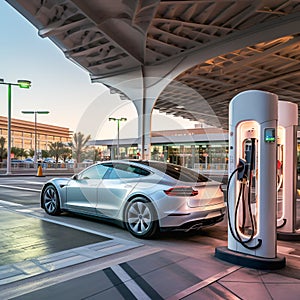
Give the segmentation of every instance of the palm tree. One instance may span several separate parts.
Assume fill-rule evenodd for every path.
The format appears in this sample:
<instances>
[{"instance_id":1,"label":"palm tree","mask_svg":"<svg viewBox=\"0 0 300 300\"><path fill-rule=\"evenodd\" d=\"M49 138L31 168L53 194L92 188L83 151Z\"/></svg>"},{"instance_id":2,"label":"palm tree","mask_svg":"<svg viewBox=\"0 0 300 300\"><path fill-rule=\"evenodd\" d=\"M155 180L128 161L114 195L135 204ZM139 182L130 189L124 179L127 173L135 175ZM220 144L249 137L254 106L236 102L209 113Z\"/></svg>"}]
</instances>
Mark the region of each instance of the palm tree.
<instances>
[{"instance_id":1,"label":"palm tree","mask_svg":"<svg viewBox=\"0 0 300 300\"><path fill-rule=\"evenodd\" d=\"M83 153L87 147L87 143L90 139L91 137L89 134L86 138L83 133L79 132L78 133L74 133L73 137L73 141L71 145L73 153L73 156L76 160L78 164L81 160L81 157Z\"/></svg>"},{"instance_id":2,"label":"palm tree","mask_svg":"<svg viewBox=\"0 0 300 300\"><path fill-rule=\"evenodd\" d=\"M5 146L4 148L5 144L6 141L4 137L0 137L0 160L2 163L3 159L4 158L5 158L7 154L7 152Z\"/></svg>"},{"instance_id":3,"label":"palm tree","mask_svg":"<svg viewBox=\"0 0 300 300\"><path fill-rule=\"evenodd\" d=\"M67 146L66 145L63 149L62 154L61 152L61 157L63 160L65 162L67 158L71 157L72 155L72 150Z\"/></svg>"},{"instance_id":4,"label":"palm tree","mask_svg":"<svg viewBox=\"0 0 300 300\"><path fill-rule=\"evenodd\" d=\"M55 157L56 164L57 162L58 164L58 160L60 156L64 153L65 149L64 149L65 147L63 143L61 142L52 142L48 145L49 147L49 155Z\"/></svg>"},{"instance_id":5,"label":"palm tree","mask_svg":"<svg viewBox=\"0 0 300 300\"><path fill-rule=\"evenodd\" d=\"M41 157L44 158L51 156L50 155L48 150L41 150ZM33 157L34 156L34 152L33 150L33 155L30 155Z\"/></svg>"},{"instance_id":6,"label":"palm tree","mask_svg":"<svg viewBox=\"0 0 300 300\"><path fill-rule=\"evenodd\" d=\"M11 149L11 153L15 154L14 155L14 157L19 158L26 157L27 155L27 153L25 149L23 148L16 147L12 147Z\"/></svg>"}]
</instances>

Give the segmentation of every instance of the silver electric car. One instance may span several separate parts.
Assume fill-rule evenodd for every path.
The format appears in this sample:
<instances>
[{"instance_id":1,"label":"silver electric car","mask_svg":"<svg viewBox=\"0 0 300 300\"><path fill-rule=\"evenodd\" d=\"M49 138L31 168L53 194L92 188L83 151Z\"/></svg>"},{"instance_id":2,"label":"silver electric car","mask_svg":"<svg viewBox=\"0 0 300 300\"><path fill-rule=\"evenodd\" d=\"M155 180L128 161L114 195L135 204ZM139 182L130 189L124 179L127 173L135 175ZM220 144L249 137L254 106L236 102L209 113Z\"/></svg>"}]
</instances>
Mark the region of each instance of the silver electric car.
<instances>
[{"instance_id":1,"label":"silver electric car","mask_svg":"<svg viewBox=\"0 0 300 300\"><path fill-rule=\"evenodd\" d=\"M177 165L155 161L136 160L130 161L123 161L106 161L92 165L70 178L55 178L49 181L43 186L41 194L41 206L49 215L57 215L64 211L87 215L103 219L115 221L128 229L130 233L139 238L150 238L160 231L169 230L181 230L186 231L197 230L205 226L213 225L223 220L225 212L224 196L219 183L211 180L195 171Z\"/></svg>"}]
</instances>

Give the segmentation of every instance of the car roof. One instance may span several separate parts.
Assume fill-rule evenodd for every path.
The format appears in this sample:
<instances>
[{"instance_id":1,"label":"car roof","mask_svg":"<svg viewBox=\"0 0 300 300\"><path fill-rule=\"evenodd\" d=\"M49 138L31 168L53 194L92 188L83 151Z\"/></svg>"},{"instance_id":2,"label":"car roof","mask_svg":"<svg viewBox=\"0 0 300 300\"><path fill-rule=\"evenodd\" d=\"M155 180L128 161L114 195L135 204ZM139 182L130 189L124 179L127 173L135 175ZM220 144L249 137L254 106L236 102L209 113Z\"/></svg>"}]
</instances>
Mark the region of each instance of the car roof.
<instances>
[{"instance_id":1,"label":"car roof","mask_svg":"<svg viewBox=\"0 0 300 300\"><path fill-rule=\"evenodd\" d=\"M101 163L110 163L115 164L120 163L131 164L143 168L143 167L149 171L155 172L159 172L168 176L176 180L187 182L204 182L211 181L207 177L191 169L186 168L182 166L170 163L151 160L113 160L111 161L106 161Z\"/></svg>"}]
</instances>

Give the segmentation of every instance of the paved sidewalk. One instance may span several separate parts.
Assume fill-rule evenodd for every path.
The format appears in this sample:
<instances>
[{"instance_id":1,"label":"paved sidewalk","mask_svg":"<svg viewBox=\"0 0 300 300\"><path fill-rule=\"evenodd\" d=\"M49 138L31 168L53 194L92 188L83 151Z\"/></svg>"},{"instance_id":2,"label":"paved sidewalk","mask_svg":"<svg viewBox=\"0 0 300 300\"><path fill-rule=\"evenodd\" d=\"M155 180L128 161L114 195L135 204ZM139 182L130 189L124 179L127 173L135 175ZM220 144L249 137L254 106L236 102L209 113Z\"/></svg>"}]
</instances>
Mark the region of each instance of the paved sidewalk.
<instances>
[{"instance_id":1,"label":"paved sidewalk","mask_svg":"<svg viewBox=\"0 0 300 300\"><path fill-rule=\"evenodd\" d=\"M169 251L159 249L150 254L109 266L81 276L44 287L40 286L35 290L19 295L14 291L3 291L1 299L20 299L24 300L53 299L57 300L62 299L110 299L114 300L121 299L167 299L171 300L180 299L234 299L265 300L272 299L299 300L300 286L299 270L294 277L286 271L271 271L261 271L228 264L215 258L211 254L199 259Z\"/></svg>"},{"instance_id":2,"label":"paved sidewalk","mask_svg":"<svg viewBox=\"0 0 300 300\"><path fill-rule=\"evenodd\" d=\"M196 236L189 239L188 247L185 243L155 243L147 245L143 244L143 240L128 241L114 236L91 231L84 237L85 233L78 228L72 227L72 239L68 241L62 233L70 230L57 221L51 221L61 227L49 226L43 223L50 221L40 217L38 212L18 207L2 206L0 212L5 212L0 216L2 221L4 217L18 219L20 223L7 220L2 223L7 225L1 233L7 236L7 241L18 245L22 237L15 237L14 232L19 234L20 226L26 225L25 230L28 234L28 250L42 248L37 252L45 254L24 258L25 252L19 260L0 266L0 299L44 300L109 299L115 300L122 299L199 299L288 300L299 300L300 290L300 264L299 257L293 249L298 242L286 242L277 249L281 255L287 254L287 263L285 268L273 271L262 271L238 266L218 259L213 255L216 247L225 246L228 242L205 236ZM2 263L6 254L14 249L3 244L0 250L0 259ZM77 241L87 241L84 245L75 245ZM36 231L30 231L28 226L32 226ZM50 245L56 239L55 247ZM23 251L28 251L23 243ZM48 232L43 232L43 228L47 228ZM33 248L32 241L37 242ZM51 249L50 253L42 252ZM41 232L36 232L41 227ZM37 237L31 233L35 232ZM1 242L6 243L3 238Z\"/></svg>"},{"instance_id":3,"label":"paved sidewalk","mask_svg":"<svg viewBox=\"0 0 300 300\"><path fill-rule=\"evenodd\" d=\"M167 247L163 248L143 245L143 240L129 241L91 231L84 237L85 232L72 227L73 240L85 238L88 244L75 247L70 240L66 241L59 233L70 230L61 224L60 230L46 224L40 226L48 228L48 232L42 236L42 240L47 244L47 238L56 240L56 244L60 240L64 247L74 247L63 251L59 251L60 244L53 248L51 253L40 257L31 258L0 267L0 299L44 300L109 299L115 300L122 299L128 300L133 299L167 299L171 300L182 299L204 299L282 300L298 300L300 293L300 262L288 259L286 267L280 270L272 271L261 271L230 264L213 256L215 247L224 246L226 242L207 237L200 244L197 236L190 239L195 242L188 248ZM19 215L8 208L1 207L10 218L15 216L24 224L30 223L36 227L38 220L32 213ZM279 251L289 253L292 248L280 246ZM7 226L5 231L7 235L16 228ZM96 240L91 239L91 235L95 236ZM37 240L37 247L41 244ZM99 237L101 242L96 242Z\"/></svg>"}]
</instances>

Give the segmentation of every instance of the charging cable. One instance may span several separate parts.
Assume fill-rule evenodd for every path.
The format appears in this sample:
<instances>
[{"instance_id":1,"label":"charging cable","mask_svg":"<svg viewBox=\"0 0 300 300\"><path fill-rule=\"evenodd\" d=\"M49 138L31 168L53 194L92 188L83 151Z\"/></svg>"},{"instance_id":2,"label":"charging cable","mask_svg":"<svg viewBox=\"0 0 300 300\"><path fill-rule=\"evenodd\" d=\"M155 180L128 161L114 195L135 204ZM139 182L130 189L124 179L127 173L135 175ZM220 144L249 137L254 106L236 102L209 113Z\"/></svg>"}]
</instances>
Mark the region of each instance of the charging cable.
<instances>
[{"instance_id":1,"label":"charging cable","mask_svg":"<svg viewBox=\"0 0 300 300\"><path fill-rule=\"evenodd\" d=\"M228 180L226 193L227 199L227 207L229 227L231 233L234 239L241 244L247 249L252 250L259 248L262 244L262 240L258 239L257 245L252 246L246 245L253 240L254 236L254 222L251 207L251 192L252 176L251 174L254 168L254 141L252 141L252 149L250 167L250 174L248 184L249 182L248 193L248 209L249 211L252 230L250 237L246 240L243 240L239 233L237 226L237 215L241 197L242 196L244 200L245 187L247 180L247 176L245 175L247 172L246 162L240 158L239 164L235 170L233 171ZM233 230L231 223L229 203L229 189L231 181L233 177L236 172L239 172L238 178L241 183L240 192L239 190L238 200L235 209L235 225ZM243 227L245 223L245 211L244 209L243 218ZM255 140L254 138L250 140Z\"/></svg>"}]
</instances>

